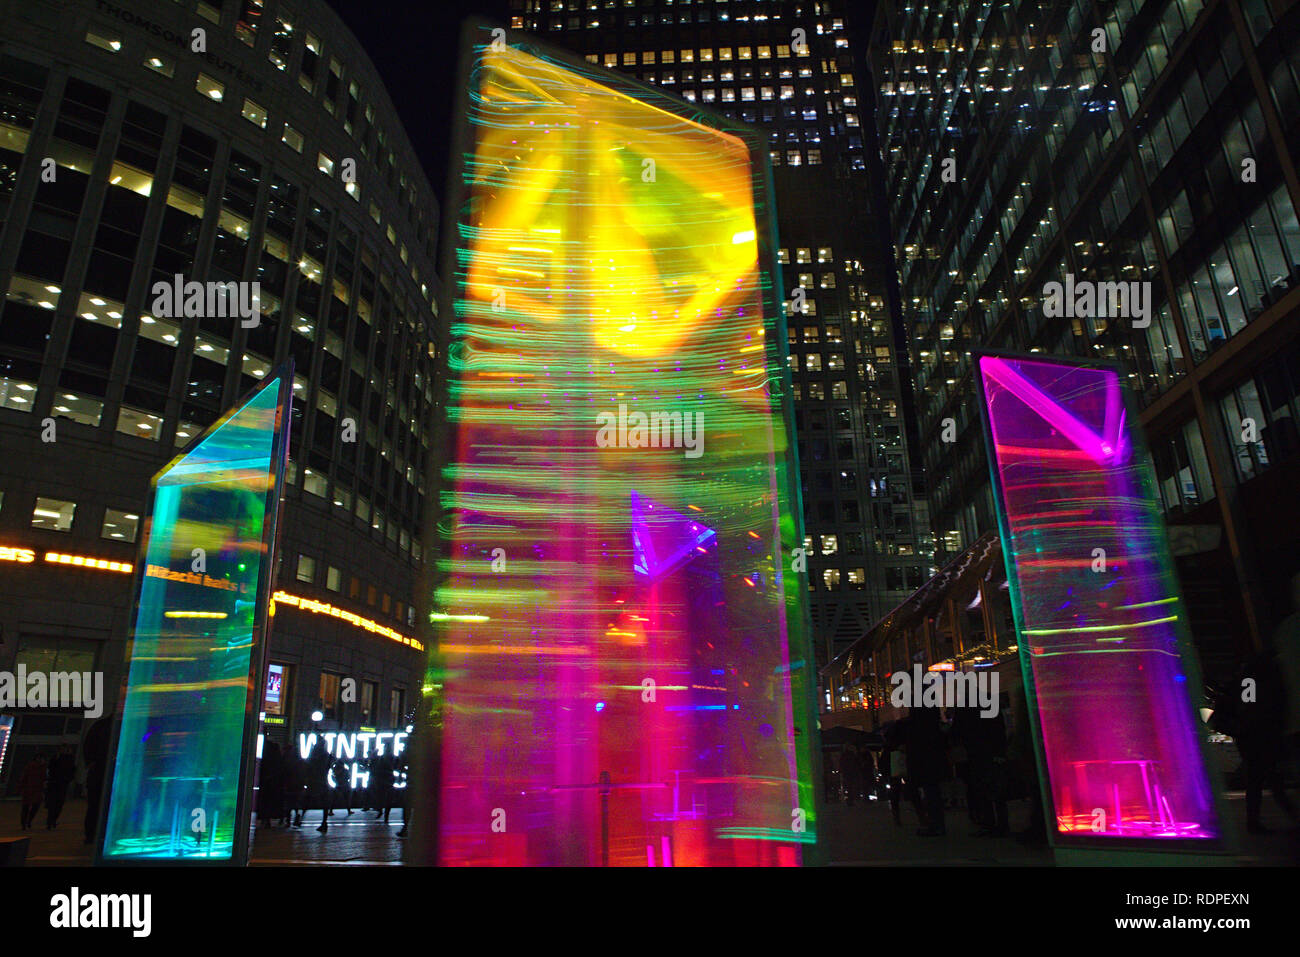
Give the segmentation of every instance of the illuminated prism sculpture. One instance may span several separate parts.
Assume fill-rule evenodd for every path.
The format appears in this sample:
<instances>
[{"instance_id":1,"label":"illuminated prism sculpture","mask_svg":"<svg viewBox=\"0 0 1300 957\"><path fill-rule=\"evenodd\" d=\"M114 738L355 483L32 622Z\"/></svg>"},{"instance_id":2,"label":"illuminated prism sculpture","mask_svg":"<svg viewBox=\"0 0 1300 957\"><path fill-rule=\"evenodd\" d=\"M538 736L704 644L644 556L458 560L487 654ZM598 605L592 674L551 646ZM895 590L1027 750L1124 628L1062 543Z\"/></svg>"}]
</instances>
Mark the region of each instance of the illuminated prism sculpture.
<instances>
[{"instance_id":1,"label":"illuminated prism sculpture","mask_svg":"<svg viewBox=\"0 0 1300 957\"><path fill-rule=\"evenodd\" d=\"M1169 846L1180 849L1214 842L1221 832L1196 709L1201 686L1141 432L1132 426L1119 373L1113 368L1041 357L985 354L977 358L977 376L1023 673L1045 782L1044 799L1053 843L1067 847Z\"/></svg>"},{"instance_id":2,"label":"illuminated prism sculpture","mask_svg":"<svg viewBox=\"0 0 1300 957\"><path fill-rule=\"evenodd\" d=\"M512 33L509 45L494 44L488 27L469 27L460 172L449 198L449 339L444 345L450 450L440 477L442 551L431 616L435 631L426 701L441 738L430 805L414 815L410 859L453 864L655 865L798 865L816 838L812 763L815 734L805 581L789 560L802 541L784 326L762 135ZM607 414L620 428L605 436L599 424Z\"/></svg>"},{"instance_id":3,"label":"illuminated prism sculpture","mask_svg":"<svg viewBox=\"0 0 1300 957\"><path fill-rule=\"evenodd\" d=\"M129 670L121 723L104 804L104 824L98 860L246 864L255 739L265 670L266 634L292 394L292 364L287 365L203 433L153 478L153 493L136 566L137 602L130 646Z\"/></svg>"}]
</instances>

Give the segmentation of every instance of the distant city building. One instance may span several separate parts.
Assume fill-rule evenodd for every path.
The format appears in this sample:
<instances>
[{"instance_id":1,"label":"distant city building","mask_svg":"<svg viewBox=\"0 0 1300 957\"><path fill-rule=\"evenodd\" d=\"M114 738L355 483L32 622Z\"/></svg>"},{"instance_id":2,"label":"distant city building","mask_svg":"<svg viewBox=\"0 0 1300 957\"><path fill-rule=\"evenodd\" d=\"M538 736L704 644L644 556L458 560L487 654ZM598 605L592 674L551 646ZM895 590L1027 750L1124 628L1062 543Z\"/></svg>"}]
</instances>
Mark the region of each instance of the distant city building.
<instances>
[{"instance_id":1,"label":"distant city building","mask_svg":"<svg viewBox=\"0 0 1300 957\"><path fill-rule=\"evenodd\" d=\"M1300 237L1296 156L1300 127L1300 5L1252 0L1096 3L1055 1L1029 4L881 3L872 32L873 78L900 286L915 373L920 441L939 556L945 562L997 527L971 375L973 349L994 348L1114 360L1140 403L1191 623L1209 678L1221 677L1289 611L1285 585L1300 568L1294 533L1300 526L1300 437Z\"/></svg>"},{"instance_id":2,"label":"distant city building","mask_svg":"<svg viewBox=\"0 0 1300 957\"><path fill-rule=\"evenodd\" d=\"M0 455L0 669L101 670L114 708L132 610L132 577L152 475L282 362L296 362L290 455L270 653L267 735L285 745L321 710L324 727L392 729L414 708L426 658L417 648L422 517L432 391L430 343L438 283L433 268L437 204L376 70L339 18L319 0L34 3L0 1ZM153 287L182 281L259 283L261 312L253 317L177 314ZM34 749L78 741L85 727L79 714L30 710L18 714L6 766L20 768ZM355 697L340 694L344 678L356 679Z\"/></svg>"},{"instance_id":3,"label":"distant city building","mask_svg":"<svg viewBox=\"0 0 1300 957\"><path fill-rule=\"evenodd\" d=\"M865 39L849 41L853 0L800 0L790 3L709 1L671 5L651 0L512 0L509 29L523 29L704 107L769 130L792 369L814 637L818 663L826 663L926 580L932 561L928 522L915 494L904 424L904 381L888 299L890 261L882 209L873 205L868 180L873 137L868 103L861 104Z\"/></svg>"}]
</instances>

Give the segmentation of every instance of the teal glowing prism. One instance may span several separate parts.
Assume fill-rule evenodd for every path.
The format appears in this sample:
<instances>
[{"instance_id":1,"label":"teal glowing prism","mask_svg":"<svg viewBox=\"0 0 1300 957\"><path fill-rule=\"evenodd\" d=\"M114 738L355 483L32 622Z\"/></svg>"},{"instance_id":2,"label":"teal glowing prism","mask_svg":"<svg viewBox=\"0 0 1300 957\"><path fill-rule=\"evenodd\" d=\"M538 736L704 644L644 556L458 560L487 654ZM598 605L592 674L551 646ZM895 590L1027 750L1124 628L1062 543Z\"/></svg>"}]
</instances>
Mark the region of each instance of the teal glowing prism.
<instances>
[{"instance_id":1,"label":"teal glowing prism","mask_svg":"<svg viewBox=\"0 0 1300 957\"><path fill-rule=\"evenodd\" d=\"M286 454L292 372L285 368L215 424L153 478L153 501L136 569L137 609L130 648L129 675L98 856L99 862L162 861L240 864L247 856L253 749L266 644L267 612L275 562L276 528Z\"/></svg>"}]
</instances>

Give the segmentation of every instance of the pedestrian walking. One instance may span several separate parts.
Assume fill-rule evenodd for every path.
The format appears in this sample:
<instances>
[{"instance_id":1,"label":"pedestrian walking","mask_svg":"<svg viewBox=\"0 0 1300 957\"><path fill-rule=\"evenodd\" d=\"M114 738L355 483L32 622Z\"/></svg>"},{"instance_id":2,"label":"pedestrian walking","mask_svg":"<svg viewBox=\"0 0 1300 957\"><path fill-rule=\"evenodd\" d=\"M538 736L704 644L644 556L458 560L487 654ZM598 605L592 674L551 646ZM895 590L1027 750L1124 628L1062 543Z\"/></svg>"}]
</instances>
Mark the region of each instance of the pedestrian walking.
<instances>
[{"instance_id":1,"label":"pedestrian walking","mask_svg":"<svg viewBox=\"0 0 1300 957\"><path fill-rule=\"evenodd\" d=\"M19 790L21 801L21 830L30 830L33 822L40 808L45 792L48 764L43 753L38 752L24 767L19 780Z\"/></svg>"},{"instance_id":2,"label":"pedestrian walking","mask_svg":"<svg viewBox=\"0 0 1300 957\"><path fill-rule=\"evenodd\" d=\"M329 774L332 764L332 759L322 739L318 738L307 760L308 788L313 799L312 803L318 803L321 809L321 823L317 829L320 833L327 833L329 816L331 812L331 789L329 785Z\"/></svg>"},{"instance_id":3,"label":"pedestrian walking","mask_svg":"<svg viewBox=\"0 0 1300 957\"><path fill-rule=\"evenodd\" d=\"M69 746L63 745L48 767L46 779L45 799L47 818L47 830L55 829L67 797L67 793L76 773L76 762Z\"/></svg>"},{"instance_id":4,"label":"pedestrian walking","mask_svg":"<svg viewBox=\"0 0 1300 957\"><path fill-rule=\"evenodd\" d=\"M258 781L257 814L258 826L271 827L274 820L283 817L285 796L284 791L285 778L284 773L284 763L280 746L276 741L266 742L261 762Z\"/></svg>"},{"instance_id":5,"label":"pedestrian walking","mask_svg":"<svg viewBox=\"0 0 1300 957\"><path fill-rule=\"evenodd\" d=\"M921 707L910 709L904 734L904 746L910 783L919 790L920 801L925 813L925 825L917 832L919 836L941 836L946 834L942 785L946 770L946 760L944 732L938 708Z\"/></svg>"},{"instance_id":6,"label":"pedestrian walking","mask_svg":"<svg viewBox=\"0 0 1300 957\"><path fill-rule=\"evenodd\" d=\"M284 761L284 784L283 827L301 827L305 804L307 777L306 760L294 749Z\"/></svg>"},{"instance_id":7,"label":"pedestrian walking","mask_svg":"<svg viewBox=\"0 0 1300 957\"><path fill-rule=\"evenodd\" d=\"M92 725L86 735L82 745L83 762L86 766L86 790L87 806L83 823L85 844L93 843L98 827L99 815L108 759L112 726L110 716L103 716Z\"/></svg>"},{"instance_id":8,"label":"pedestrian walking","mask_svg":"<svg viewBox=\"0 0 1300 957\"><path fill-rule=\"evenodd\" d=\"M1245 774L1247 830L1251 833L1266 833L1270 830L1261 821L1263 790L1271 789L1278 804L1293 823L1300 822L1296 809L1287 796L1281 772L1286 738L1286 690L1280 664L1272 649L1268 648L1250 658L1243 666L1234 685L1221 698L1212 717L1218 727L1226 727L1236 743L1243 762ZM1246 700L1246 687L1254 688L1253 696Z\"/></svg>"},{"instance_id":9,"label":"pedestrian walking","mask_svg":"<svg viewBox=\"0 0 1300 957\"><path fill-rule=\"evenodd\" d=\"M841 757L842 775L846 797L846 805L852 808L862 788L861 767L861 760L853 746L845 745Z\"/></svg>"},{"instance_id":10,"label":"pedestrian walking","mask_svg":"<svg viewBox=\"0 0 1300 957\"><path fill-rule=\"evenodd\" d=\"M373 762L372 779L371 783L374 790L374 801L376 812L376 819L382 818L388 824L392 803L392 794L395 771L393 756L389 753L377 754Z\"/></svg>"}]
</instances>

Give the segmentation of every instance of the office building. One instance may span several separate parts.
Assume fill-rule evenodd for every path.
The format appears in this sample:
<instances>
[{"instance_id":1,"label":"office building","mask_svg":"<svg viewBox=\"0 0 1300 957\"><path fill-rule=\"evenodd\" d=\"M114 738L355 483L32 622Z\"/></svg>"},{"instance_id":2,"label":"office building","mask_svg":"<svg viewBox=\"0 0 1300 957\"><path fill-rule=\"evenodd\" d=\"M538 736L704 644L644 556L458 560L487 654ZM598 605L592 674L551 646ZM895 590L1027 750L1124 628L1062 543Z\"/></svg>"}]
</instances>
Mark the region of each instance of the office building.
<instances>
[{"instance_id":1,"label":"office building","mask_svg":"<svg viewBox=\"0 0 1300 957\"><path fill-rule=\"evenodd\" d=\"M982 3L882 2L872 30L873 79L902 302L915 374L920 447L940 561L951 560L997 527L972 380L972 353L983 348L1113 360L1137 398L1193 631L1208 680L1221 679L1289 613L1288 580L1300 570L1293 540L1300 516L1293 490L1300 475L1296 421L1300 411L1300 230L1295 213L1300 197L1295 158L1300 127L1300 5L1263 0Z\"/></svg>"},{"instance_id":2,"label":"office building","mask_svg":"<svg viewBox=\"0 0 1300 957\"><path fill-rule=\"evenodd\" d=\"M373 65L335 14L319 0L35 4L4 0L0 10L0 312L0 615L0 669L104 671L109 712L116 703L132 609L132 580L152 476L278 365L294 361L294 401L266 702L267 736L287 744L319 708L324 728L393 728L413 709L425 663L419 640L421 521L431 407L431 324L436 321L436 201ZM250 317L160 306L154 286L193 281L260 285L260 312ZM78 712L29 709L17 715L5 777L37 748L78 741L85 724Z\"/></svg>"},{"instance_id":3,"label":"office building","mask_svg":"<svg viewBox=\"0 0 1300 957\"><path fill-rule=\"evenodd\" d=\"M919 586L930 572L927 520L914 492L904 419L903 377L888 302L889 254L884 245L883 210L871 201L868 184L871 121L859 98L864 96L863 45L849 39L857 6L847 0L821 0L670 3L635 0L512 0L509 29L522 29L691 102L764 130L769 136L793 380L816 660L822 665Z\"/></svg>"}]
</instances>

